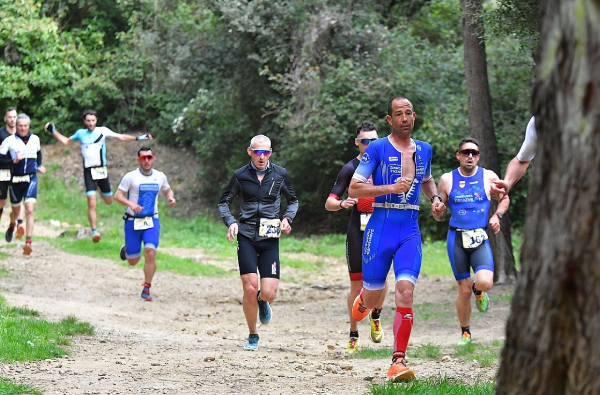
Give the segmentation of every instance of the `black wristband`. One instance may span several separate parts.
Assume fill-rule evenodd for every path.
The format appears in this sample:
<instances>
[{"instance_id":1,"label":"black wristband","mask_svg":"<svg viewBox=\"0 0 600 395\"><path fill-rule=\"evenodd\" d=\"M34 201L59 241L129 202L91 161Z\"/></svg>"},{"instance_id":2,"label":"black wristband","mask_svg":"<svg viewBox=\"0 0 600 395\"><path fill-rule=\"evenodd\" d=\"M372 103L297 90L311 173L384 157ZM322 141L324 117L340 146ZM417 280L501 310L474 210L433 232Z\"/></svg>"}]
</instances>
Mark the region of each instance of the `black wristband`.
<instances>
[{"instance_id":1,"label":"black wristband","mask_svg":"<svg viewBox=\"0 0 600 395\"><path fill-rule=\"evenodd\" d=\"M342 202L343 204L343 200L341 201L340 202L340 209L343 209Z\"/></svg>"},{"instance_id":2,"label":"black wristband","mask_svg":"<svg viewBox=\"0 0 600 395\"><path fill-rule=\"evenodd\" d=\"M440 202L442 202L442 197L440 195L436 194L437 195L433 195L430 200L430 201L433 205L433 202L436 197L439 198Z\"/></svg>"}]
</instances>

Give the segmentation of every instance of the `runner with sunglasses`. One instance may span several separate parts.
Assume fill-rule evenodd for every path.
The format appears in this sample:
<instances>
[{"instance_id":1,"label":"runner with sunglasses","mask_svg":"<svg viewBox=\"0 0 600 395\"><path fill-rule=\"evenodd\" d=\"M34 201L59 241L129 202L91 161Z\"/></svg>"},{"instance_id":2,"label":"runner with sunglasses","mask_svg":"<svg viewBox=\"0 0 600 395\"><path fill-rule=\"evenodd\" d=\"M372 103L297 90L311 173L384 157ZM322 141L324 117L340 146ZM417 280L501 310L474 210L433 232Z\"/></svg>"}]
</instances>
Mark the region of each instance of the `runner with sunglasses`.
<instances>
[{"instance_id":1,"label":"runner with sunglasses","mask_svg":"<svg viewBox=\"0 0 600 395\"><path fill-rule=\"evenodd\" d=\"M123 178L115 194L115 200L120 204L127 207L124 217L124 228L125 242L120 251L120 258L133 266L137 264L141 258L142 241L144 245L144 280L141 298L146 301L153 301L149 291L156 268L156 251L158 247L161 226L158 214L158 195L160 191L166 196L169 207L174 207L176 203L173 192L170 187L165 174L152 168L156 157L150 147L141 147L138 153L139 168L127 173Z\"/></svg>"},{"instance_id":2,"label":"runner with sunglasses","mask_svg":"<svg viewBox=\"0 0 600 395\"><path fill-rule=\"evenodd\" d=\"M287 171L269 160L272 152L270 139L263 135L257 135L251 139L247 152L251 159L249 163L235 171L219 202L220 215L228 228L227 237L231 243L237 238L238 260L243 289L243 310L250 334L243 349L252 351L257 350L259 338L257 323L257 313L262 324L269 324L273 314L269 303L274 300L278 289L280 274L279 239L281 232L288 234L292 231L291 224L298 210L298 201L289 177ZM239 195L241 199L239 220L235 219L230 210L231 201ZM287 200L287 208L281 221L279 216L281 201L280 194ZM257 269L260 276L260 288L258 280Z\"/></svg>"},{"instance_id":3,"label":"runner with sunglasses","mask_svg":"<svg viewBox=\"0 0 600 395\"><path fill-rule=\"evenodd\" d=\"M418 226L419 200L421 191L432 201L432 214L439 215L445 213L445 205L440 201L431 171L432 148L429 143L411 139L416 114L410 101L404 97L396 97L388 103L386 119L392 129L389 135L370 144L365 151L350 184L349 196L363 198L375 197L374 210L364 232L362 263L363 275L363 290L355 299L352 313L355 320L359 321L382 301L390 266L394 263L396 313L393 326L395 340L391 366L388 370L387 376L390 381L407 381L415 379L413 370L406 366L405 354L413 323L413 293L420 270L422 258L421 234ZM369 182L371 175L374 182Z\"/></svg>"},{"instance_id":4,"label":"runner with sunglasses","mask_svg":"<svg viewBox=\"0 0 600 395\"><path fill-rule=\"evenodd\" d=\"M456 309L461 328L461 338L457 345L466 345L471 343L470 321L471 315L471 293L475 294L475 303L478 310L484 313L488 311L490 304L487 293L493 285L494 266L492 252L490 247L486 230L488 223L495 235L500 231L502 215L508 210L509 199L507 194L500 201L496 211L488 220L490 203L490 188L499 178L494 172L478 166L480 157L478 141L472 138L464 138L459 143L456 157L459 162L459 167L451 172L442 175L438 187L442 202L448 206L451 214L450 225L447 237L447 252L458 287L458 296L456 300ZM475 280L471 281L471 267L473 269ZM441 220L441 215L435 216L436 220Z\"/></svg>"},{"instance_id":5,"label":"runner with sunglasses","mask_svg":"<svg viewBox=\"0 0 600 395\"><path fill-rule=\"evenodd\" d=\"M325 203L325 208L329 211L337 211L350 208L351 210L347 231L346 246L346 257L350 280L350 290L347 300L350 328L349 340L345 350L345 354L355 354L359 348L358 322L352 318L352 310L353 302L362 289L362 243L365 228L373 210L372 204L375 198L363 198L359 199L351 198L341 199L349 186L355 171L365 150L371 142L375 141L378 137L376 124L369 121L363 121L357 128L355 142L359 149L359 155L344 165L338 175L330 194ZM380 315L387 289L387 282L381 302L369 313L370 321L370 338L374 343L379 343L384 339L384 334L380 320Z\"/></svg>"},{"instance_id":6,"label":"runner with sunglasses","mask_svg":"<svg viewBox=\"0 0 600 395\"><path fill-rule=\"evenodd\" d=\"M116 133L104 126L97 126L97 115L94 110L86 109L83 113L83 120L86 128L77 130L71 137L67 138L58 132L54 123L46 123L44 128L61 143L66 146L70 146L76 141L80 141L84 170L83 175L87 199L87 213L92 231L92 239L95 243L100 241L101 236L97 229L96 202L96 189L100 190L102 199L108 205L112 205L113 195L108 175L106 155L106 139L116 139L122 141L132 141L152 139L151 134L145 134L141 136L136 136Z\"/></svg>"}]
</instances>

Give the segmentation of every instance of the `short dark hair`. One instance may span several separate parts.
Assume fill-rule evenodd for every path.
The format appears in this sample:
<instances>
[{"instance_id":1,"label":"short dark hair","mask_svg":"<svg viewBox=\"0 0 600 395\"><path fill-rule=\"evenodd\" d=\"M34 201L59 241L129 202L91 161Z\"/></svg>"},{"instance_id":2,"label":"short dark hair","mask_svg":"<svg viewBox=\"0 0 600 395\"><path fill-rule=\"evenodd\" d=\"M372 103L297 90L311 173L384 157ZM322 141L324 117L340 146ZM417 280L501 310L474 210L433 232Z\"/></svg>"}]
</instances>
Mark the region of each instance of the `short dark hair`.
<instances>
[{"instance_id":1,"label":"short dark hair","mask_svg":"<svg viewBox=\"0 0 600 395\"><path fill-rule=\"evenodd\" d=\"M85 120L88 115L92 115L96 117L97 119L97 115L96 111L95 111L91 109L87 109L83 111L83 118L84 122Z\"/></svg>"},{"instance_id":2,"label":"short dark hair","mask_svg":"<svg viewBox=\"0 0 600 395\"><path fill-rule=\"evenodd\" d=\"M10 106L12 107L8 107L5 112L5 115L12 111L16 111L15 112L17 111L16 107Z\"/></svg>"},{"instance_id":3,"label":"short dark hair","mask_svg":"<svg viewBox=\"0 0 600 395\"><path fill-rule=\"evenodd\" d=\"M459 142L458 147L458 152L460 152L462 148L463 145L467 143L471 143L475 144L479 149L479 142L475 139L471 137L466 137L468 138L464 138Z\"/></svg>"},{"instance_id":4,"label":"short dark hair","mask_svg":"<svg viewBox=\"0 0 600 395\"><path fill-rule=\"evenodd\" d=\"M362 121L358 126L356 130L356 135L360 134L363 131L367 132L370 131L376 131L377 133L377 127L374 122L368 121Z\"/></svg>"},{"instance_id":5,"label":"short dark hair","mask_svg":"<svg viewBox=\"0 0 600 395\"><path fill-rule=\"evenodd\" d=\"M141 152L144 151L148 151L152 152L153 156L154 154L154 153L151 147L148 147L145 146L141 147L138 151L137 156L139 157Z\"/></svg>"},{"instance_id":6,"label":"short dark hair","mask_svg":"<svg viewBox=\"0 0 600 395\"><path fill-rule=\"evenodd\" d=\"M406 100L411 104L411 108L414 112L414 108L412 102L407 98L403 96L397 96L389 101L387 107L387 114L390 116L392 116L392 106L394 101L399 100Z\"/></svg>"}]
</instances>

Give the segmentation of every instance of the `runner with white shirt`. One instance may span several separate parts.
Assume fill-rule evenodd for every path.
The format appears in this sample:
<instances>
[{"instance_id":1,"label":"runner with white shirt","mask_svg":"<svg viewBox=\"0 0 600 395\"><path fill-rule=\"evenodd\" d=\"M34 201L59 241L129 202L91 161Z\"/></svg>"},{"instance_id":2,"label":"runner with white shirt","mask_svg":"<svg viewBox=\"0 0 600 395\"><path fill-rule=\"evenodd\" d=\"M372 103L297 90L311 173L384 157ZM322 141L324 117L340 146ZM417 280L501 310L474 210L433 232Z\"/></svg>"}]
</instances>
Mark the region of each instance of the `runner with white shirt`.
<instances>
[{"instance_id":1,"label":"runner with white shirt","mask_svg":"<svg viewBox=\"0 0 600 395\"><path fill-rule=\"evenodd\" d=\"M152 149L148 147L142 147L138 152L138 160L140 167L126 174L123 178L115 194L115 199L118 203L128 207L124 217L125 245L121 246L120 254L121 260L127 260L130 265L135 265L140 261L142 241L144 245L144 270L145 280L141 296L146 301L153 301L149 291L156 268L156 251L159 243L160 229L160 223L158 215L158 195L160 191L166 196L169 206L173 207L176 203L173 192L170 187L165 174L152 168L155 158Z\"/></svg>"},{"instance_id":2,"label":"runner with white shirt","mask_svg":"<svg viewBox=\"0 0 600 395\"><path fill-rule=\"evenodd\" d=\"M152 135L148 134L137 136L116 133L104 126L96 126L97 122L97 115L94 110L88 109L83 112L83 118L86 128L77 130L72 136L68 138L59 133L53 123L47 123L44 128L50 133L59 141L66 146L70 146L76 141L80 141L84 168L84 177L88 206L88 217L92 231L92 238L93 242L99 242L101 238L100 234L97 229L96 202L96 189L100 190L103 201L108 205L112 204L113 196L108 175L106 155L106 139L116 139L122 141L131 141L152 139Z\"/></svg>"}]
</instances>

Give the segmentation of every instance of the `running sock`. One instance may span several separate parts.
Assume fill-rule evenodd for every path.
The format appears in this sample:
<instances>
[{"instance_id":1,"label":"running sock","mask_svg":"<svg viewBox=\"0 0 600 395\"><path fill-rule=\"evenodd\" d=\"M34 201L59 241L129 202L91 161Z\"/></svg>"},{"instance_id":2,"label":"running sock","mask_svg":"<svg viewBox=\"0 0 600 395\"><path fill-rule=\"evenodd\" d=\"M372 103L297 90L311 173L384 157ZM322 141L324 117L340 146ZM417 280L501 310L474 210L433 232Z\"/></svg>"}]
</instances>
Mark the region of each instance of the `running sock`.
<instances>
[{"instance_id":1,"label":"running sock","mask_svg":"<svg viewBox=\"0 0 600 395\"><path fill-rule=\"evenodd\" d=\"M4 207L0 208L0 218L3 212L3 208Z\"/></svg>"},{"instance_id":2,"label":"running sock","mask_svg":"<svg viewBox=\"0 0 600 395\"><path fill-rule=\"evenodd\" d=\"M413 309L411 308L397 307L393 325L393 327L395 338L395 342L394 355L398 352L402 352L404 354L406 350L411 332L413 324Z\"/></svg>"},{"instance_id":3,"label":"running sock","mask_svg":"<svg viewBox=\"0 0 600 395\"><path fill-rule=\"evenodd\" d=\"M98 233L97 229L92 229L92 233L93 235L97 233Z\"/></svg>"},{"instance_id":4,"label":"running sock","mask_svg":"<svg viewBox=\"0 0 600 395\"><path fill-rule=\"evenodd\" d=\"M23 220L19 219L18 219L16 223L17 226L20 226L22 224Z\"/></svg>"},{"instance_id":5,"label":"running sock","mask_svg":"<svg viewBox=\"0 0 600 395\"><path fill-rule=\"evenodd\" d=\"M405 352L403 351L394 351L392 358L392 362L394 362L398 359L404 359L405 357Z\"/></svg>"},{"instance_id":6,"label":"running sock","mask_svg":"<svg viewBox=\"0 0 600 395\"><path fill-rule=\"evenodd\" d=\"M31 244L32 240L31 237L26 237L26 244Z\"/></svg>"},{"instance_id":7,"label":"running sock","mask_svg":"<svg viewBox=\"0 0 600 395\"><path fill-rule=\"evenodd\" d=\"M473 282L472 287L473 293L478 296L482 294L482 291L476 289L475 286L475 282Z\"/></svg>"},{"instance_id":8,"label":"running sock","mask_svg":"<svg viewBox=\"0 0 600 395\"><path fill-rule=\"evenodd\" d=\"M380 314L382 310L383 309L378 309L376 308L371 311L371 318L374 319L378 319L380 318Z\"/></svg>"},{"instance_id":9,"label":"running sock","mask_svg":"<svg viewBox=\"0 0 600 395\"><path fill-rule=\"evenodd\" d=\"M463 327L461 325L461 334L465 333L465 332L469 334L470 335L471 335L470 331L470 327L469 326Z\"/></svg>"},{"instance_id":10,"label":"running sock","mask_svg":"<svg viewBox=\"0 0 600 395\"><path fill-rule=\"evenodd\" d=\"M259 302L263 300L260 298L260 291L261 293L260 289L257 294L257 301Z\"/></svg>"},{"instance_id":11,"label":"running sock","mask_svg":"<svg viewBox=\"0 0 600 395\"><path fill-rule=\"evenodd\" d=\"M359 338L359 336L358 331L350 331L350 336L348 337L353 338Z\"/></svg>"}]
</instances>

